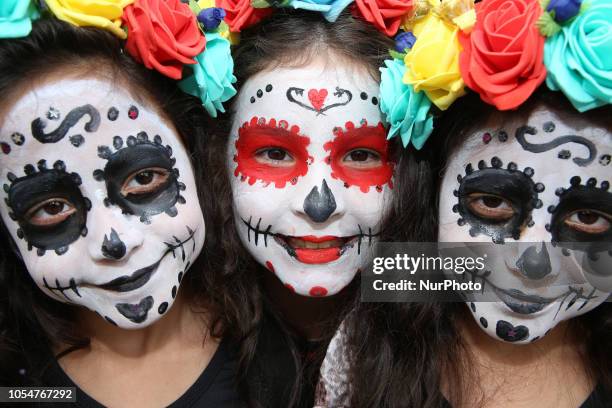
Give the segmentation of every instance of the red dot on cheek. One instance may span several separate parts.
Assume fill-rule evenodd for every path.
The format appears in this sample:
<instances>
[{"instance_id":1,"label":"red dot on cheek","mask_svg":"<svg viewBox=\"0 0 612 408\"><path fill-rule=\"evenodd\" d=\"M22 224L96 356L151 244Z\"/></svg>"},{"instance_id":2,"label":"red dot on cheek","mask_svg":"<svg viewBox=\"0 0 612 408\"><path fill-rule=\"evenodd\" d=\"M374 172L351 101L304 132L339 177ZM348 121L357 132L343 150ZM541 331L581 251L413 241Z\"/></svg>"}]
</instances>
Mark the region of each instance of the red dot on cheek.
<instances>
[{"instance_id":1,"label":"red dot on cheek","mask_svg":"<svg viewBox=\"0 0 612 408\"><path fill-rule=\"evenodd\" d=\"M315 286L310 289L309 294L314 297L319 297L326 296L328 292L326 288L319 286Z\"/></svg>"},{"instance_id":2,"label":"red dot on cheek","mask_svg":"<svg viewBox=\"0 0 612 408\"><path fill-rule=\"evenodd\" d=\"M291 284L285 284L285 287L292 292L295 293L295 290Z\"/></svg>"},{"instance_id":3,"label":"red dot on cheek","mask_svg":"<svg viewBox=\"0 0 612 408\"><path fill-rule=\"evenodd\" d=\"M275 270L273 265L270 261L266 261L265 266L266 264L266 266L271 272L275 273Z\"/></svg>"}]
</instances>

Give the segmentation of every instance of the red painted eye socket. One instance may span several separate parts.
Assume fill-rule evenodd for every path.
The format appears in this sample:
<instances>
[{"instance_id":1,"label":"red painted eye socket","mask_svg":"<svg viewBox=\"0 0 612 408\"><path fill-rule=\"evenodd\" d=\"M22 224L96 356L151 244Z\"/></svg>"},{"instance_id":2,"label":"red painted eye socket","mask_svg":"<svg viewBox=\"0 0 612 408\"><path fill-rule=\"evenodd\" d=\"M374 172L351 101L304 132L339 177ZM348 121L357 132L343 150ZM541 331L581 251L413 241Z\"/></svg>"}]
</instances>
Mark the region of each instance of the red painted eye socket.
<instances>
[{"instance_id":1,"label":"red painted eye socket","mask_svg":"<svg viewBox=\"0 0 612 408\"><path fill-rule=\"evenodd\" d=\"M387 131L381 122L376 126L363 125L357 129L352 122L346 122L346 130L336 129L334 139L323 146L329 154L327 161L332 168L332 177L344 181L346 187L357 186L364 192L368 192L370 187L375 186L378 191L382 191L382 186L388 183L392 188L393 163L388 160L388 142L386 138Z\"/></svg>"},{"instance_id":2,"label":"red painted eye socket","mask_svg":"<svg viewBox=\"0 0 612 408\"><path fill-rule=\"evenodd\" d=\"M239 129L239 136L235 143L237 153L233 160L238 164L233 174L252 185L258 180L267 184L272 183L278 188L284 188L287 182L295 184L298 178L307 173L309 158L307 147L310 143L310 139L299 134L299 126L289 126L286 121L278 121L271 119L267 122L264 118L254 117Z\"/></svg>"}]
</instances>

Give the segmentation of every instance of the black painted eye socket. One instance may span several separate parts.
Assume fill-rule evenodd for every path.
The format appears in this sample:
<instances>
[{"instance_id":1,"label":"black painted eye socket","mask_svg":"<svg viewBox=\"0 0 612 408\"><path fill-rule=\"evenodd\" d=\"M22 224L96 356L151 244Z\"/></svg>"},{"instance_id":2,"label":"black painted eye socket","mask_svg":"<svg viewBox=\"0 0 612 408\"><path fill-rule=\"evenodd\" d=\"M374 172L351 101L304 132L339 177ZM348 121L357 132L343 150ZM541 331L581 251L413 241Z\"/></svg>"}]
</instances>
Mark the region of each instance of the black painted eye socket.
<instances>
[{"instance_id":1,"label":"black painted eye socket","mask_svg":"<svg viewBox=\"0 0 612 408\"><path fill-rule=\"evenodd\" d=\"M27 240L29 249L36 247L40 256L47 250L54 250L59 254L64 254L70 244L86 233L86 220L87 212L91 207L89 200L83 196L80 190L81 178L75 173L66 173L63 162L56 162L53 169L47 169L45 162L41 160L38 164L38 172L30 165L26 166L26 176L17 179L14 175L8 175L12 182L11 186L4 186L8 194L7 203L12 211L10 215L20 226L17 232L18 237Z\"/></svg>"},{"instance_id":2,"label":"black painted eye socket","mask_svg":"<svg viewBox=\"0 0 612 408\"><path fill-rule=\"evenodd\" d=\"M607 189L607 182L602 183L606 188L598 188L592 178L587 185L579 185L579 178L575 178L569 188L556 190L560 200L557 206L551 206L548 211L552 213L551 222L549 227L554 241L563 246L580 249L582 245L571 245L575 243L601 243L603 245L594 245L603 249L612 247L612 194ZM588 244L589 251L596 249Z\"/></svg>"},{"instance_id":3,"label":"black painted eye socket","mask_svg":"<svg viewBox=\"0 0 612 408\"><path fill-rule=\"evenodd\" d=\"M178 213L174 204L186 202L179 192L185 188L183 183L178 182L179 172L173 167L175 163L170 146L163 146L160 136L155 136L154 140L150 142L146 133L140 132L137 137L129 136L125 147L122 139L117 135L114 140L113 145L117 150L113 153L109 146L99 146L99 156L107 160L104 170L97 170L94 175L100 181L105 181L108 195L106 205L118 205L124 213L139 216L142 222L150 223L150 217L162 213L174 216Z\"/></svg>"},{"instance_id":4,"label":"black painted eye socket","mask_svg":"<svg viewBox=\"0 0 612 408\"><path fill-rule=\"evenodd\" d=\"M461 217L458 221L459 225L470 224L470 236L476 236L481 233L492 237L493 242L503 243L505 238L519 239L521 230L528 222L533 208L539 208L542 204L538 197L538 188L543 189L542 185L536 186L531 178L533 170L528 168L523 172L519 171L514 163L510 163L506 169L501 168L501 161L497 158L492 158L492 168L486 168L483 162L479 163L479 170L473 170L470 164L466 168L466 175L458 178L460 185L455 194L458 198L458 204L453 207L453 211L460 213Z\"/></svg>"}]
</instances>

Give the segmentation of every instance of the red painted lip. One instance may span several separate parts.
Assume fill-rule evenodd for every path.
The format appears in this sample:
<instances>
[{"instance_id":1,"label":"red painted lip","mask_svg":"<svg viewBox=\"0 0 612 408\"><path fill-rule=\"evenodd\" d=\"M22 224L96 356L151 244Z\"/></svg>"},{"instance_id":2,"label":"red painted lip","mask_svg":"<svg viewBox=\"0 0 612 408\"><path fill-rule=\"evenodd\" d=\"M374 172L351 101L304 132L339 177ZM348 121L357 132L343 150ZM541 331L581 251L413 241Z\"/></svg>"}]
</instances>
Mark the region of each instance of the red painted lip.
<instances>
[{"instance_id":1,"label":"red painted lip","mask_svg":"<svg viewBox=\"0 0 612 408\"><path fill-rule=\"evenodd\" d=\"M295 238L303 240L309 242L318 243L330 241L340 239L340 237L334 236L323 236L319 237L311 235L307 236L305 236L299 237L297 236L293 238Z\"/></svg>"},{"instance_id":2,"label":"red painted lip","mask_svg":"<svg viewBox=\"0 0 612 408\"><path fill-rule=\"evenodd\" d=\"M338 259L341 255L339 247L331 247L333 248L319 249L313 249L299 248L295 249L296 258L301 262L307 264L320 264L332 262Z\"/></svg>"}]
</instances>

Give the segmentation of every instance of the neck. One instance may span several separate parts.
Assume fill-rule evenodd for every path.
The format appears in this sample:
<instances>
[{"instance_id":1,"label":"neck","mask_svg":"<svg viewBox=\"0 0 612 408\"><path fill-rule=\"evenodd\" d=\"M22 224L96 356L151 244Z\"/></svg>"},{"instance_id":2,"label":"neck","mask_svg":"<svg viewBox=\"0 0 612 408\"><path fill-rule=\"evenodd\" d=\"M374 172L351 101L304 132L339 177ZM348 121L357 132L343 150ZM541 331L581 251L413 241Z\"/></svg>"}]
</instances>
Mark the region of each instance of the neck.
<instances>
[{"instance_id":1,"label":"neck","mask_svg":"<svg viewBox=\"0 0 612 408\"><path fill-rule=\"evenodd\" d=\"M136 358L163 349L172 343L197 342L202 343L207 332L205 315L193 311L189 306L183 294L180 291L173 305L162 318L150 325L139 329L127 330L110 324L91 311L84 309L80 312L78 317L83 333L90 338L90 350L116 354L126 357L132 357Z\"/></svg>"},{"instance_id":2,"label":"neck","mask_svg":"<svg viewBox=\"0 0 612 408\"><path fill-rule=\"evenodd\" d=\"M279 313L285 324L295 330L299 336L308 340L318 340L323 334L327 332L328 325L333 322L333 318L340 310L345 302L350 288L345 288L339 293L333 296L316 298L298 295L290 291L281 283L279 279L268 271L264 271L264 280L263 278L264 290L269 300Z\"/></svg>"},{"instance_id":3,"label":"neck","mask_svg":"<svg viewBox=\"0 0 612 408\"><path fill-rule=\"evenodd\" d=\"M511 406L532 406L538 401L560 406L578 406L592 390L593 385L588 377L583 357L583 344L571 325L566 321L560 323L545 336L536 342L523 345L515 345L494 339L480 329L474 319L466 313L459 325L459 333L468 353L468 359L471 375L465 379L462 385L462 403L454 402L453 406L461 407L468 406L504 407ZM443 393L448 395L451 380L447 379L443 384Z\"/></svg>"}]
</instances>

